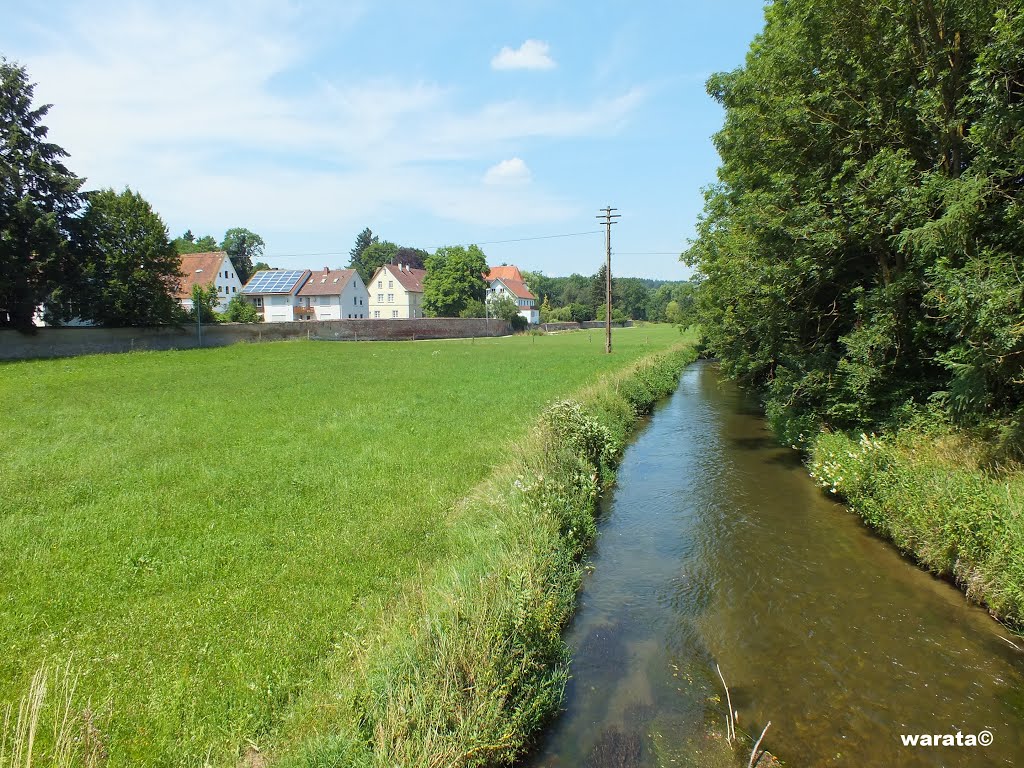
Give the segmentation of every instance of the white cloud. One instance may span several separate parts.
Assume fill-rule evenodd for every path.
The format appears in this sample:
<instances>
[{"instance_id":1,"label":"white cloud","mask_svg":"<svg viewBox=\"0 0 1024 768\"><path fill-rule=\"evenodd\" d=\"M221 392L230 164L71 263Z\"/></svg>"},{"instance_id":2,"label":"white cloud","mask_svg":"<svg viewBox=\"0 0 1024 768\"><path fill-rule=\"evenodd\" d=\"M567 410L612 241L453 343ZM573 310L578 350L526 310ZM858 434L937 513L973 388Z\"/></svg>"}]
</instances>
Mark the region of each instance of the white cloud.
<instances>
[{"instance_id":1,"label":"white cloud","mask_svg":"<svg viewBox=\"0 0 1024 768\"><path fill-rule=\"evenodd\" d=\"M523 160L518 156L502 161L489 168L484 177L484 183L491 185L512 184L521 184L529 182L531 178L531 171Z\"/></svg>"},{"instance_id":2,"label":"white cloud","mask_svg":"<svg viewBox=\"0 0 1024 768\"><path fill-rule=\"evenodd\" d=\"M70 152L69 168L88 178L87 188L131 186L150 200L176 234L185 228L218 234L231 225L304 234L360 228L382 212L420 212L446 220L491 227L557 221L579 213L577 205L528 183L529 167L513 154L526 142L615 134L647 95L640 87L615 97L564 105L509 101L460 102L459 85L388 77L350 79L346 73L306 71L307 59L316 56L309 32L282 6L272 2L195 5L127 3L67 12L59 29L47 29L32 50L0 35L0 45L26 66L36 88L36 102L54 104L46 119L51 139ZM549 63L546 44L527 41L514 56L533 51ZM482 186L479 170L484 159L511 157L488 171Z\"/></svg>"},{"instance_id":3,"label":"white cloud","mask_svg":"<svg viewBox=\"0 0 1024 768\"><path fill-rule=\"evenodd\" d=\"M517 69L544 70L555 68L556 63L549 55L549 43L528 38L518 49L512 49L506 46L491 60L491 67L498 70L513 70Z\"/></svg>"}]
</instances>

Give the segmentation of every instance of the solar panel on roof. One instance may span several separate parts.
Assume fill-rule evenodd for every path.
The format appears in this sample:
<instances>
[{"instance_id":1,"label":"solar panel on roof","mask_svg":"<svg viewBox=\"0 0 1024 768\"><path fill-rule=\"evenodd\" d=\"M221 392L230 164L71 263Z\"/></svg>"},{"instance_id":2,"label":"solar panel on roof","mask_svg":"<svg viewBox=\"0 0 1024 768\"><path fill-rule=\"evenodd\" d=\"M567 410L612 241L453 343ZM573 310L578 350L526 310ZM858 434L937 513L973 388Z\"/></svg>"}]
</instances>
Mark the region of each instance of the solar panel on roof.
<instances>
[{"instance_id":1,"label":"solar panel on roof","mask_svg":"<svg viewBox=\"0 0 1024 768\"><path fill-rule=\"evenodd\" d=\"M255 274L243 289L243 293L249 294L262 293L290 293L305 272L301 270L263 270Z\"/></svg>"}]
</instances>

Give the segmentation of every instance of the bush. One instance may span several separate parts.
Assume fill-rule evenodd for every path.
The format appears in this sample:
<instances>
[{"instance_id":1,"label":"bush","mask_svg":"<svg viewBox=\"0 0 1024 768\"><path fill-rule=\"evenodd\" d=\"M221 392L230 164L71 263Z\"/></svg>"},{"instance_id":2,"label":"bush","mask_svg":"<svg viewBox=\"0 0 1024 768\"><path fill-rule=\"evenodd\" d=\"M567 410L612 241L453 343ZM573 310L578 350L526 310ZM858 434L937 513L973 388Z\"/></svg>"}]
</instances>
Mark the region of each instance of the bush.
<instances>
[{"instance_id":1,"label":"bush","mask_svg":"<svg viewBox=\"0 0 1024 768\"><path fill-rule=\"evenodd\" d=\"M221 316L226 322L252 323L261 322L263 318L254 306L245 301L240 294L234 294L229 302L225 312Z\"/></svg>"}]
</instances>

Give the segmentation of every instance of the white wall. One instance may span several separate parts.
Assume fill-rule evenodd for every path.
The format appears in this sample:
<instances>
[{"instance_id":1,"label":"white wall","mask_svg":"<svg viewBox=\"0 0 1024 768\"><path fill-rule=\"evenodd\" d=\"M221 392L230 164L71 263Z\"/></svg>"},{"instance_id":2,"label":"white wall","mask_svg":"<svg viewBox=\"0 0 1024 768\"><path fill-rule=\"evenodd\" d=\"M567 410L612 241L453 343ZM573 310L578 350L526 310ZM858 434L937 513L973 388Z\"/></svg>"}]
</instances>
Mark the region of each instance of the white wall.
<instances>
[{"instance_id":1,"label":"white wall","mask_svg":"<svg viewBox=\"0 0 1024 768\"><path fill-rule=\"evenodd\" d=\"M382 270L377 273L367 286L369 311L366 317L375 318L374 312L379 312L379 319L423 317L421 293L407 291L391 271L399 269L390 265L385 265ZM388 296L393 296L393 301L388 301ZM379 281L381 288L377 287Z\"/></svg>"}]
</instances>

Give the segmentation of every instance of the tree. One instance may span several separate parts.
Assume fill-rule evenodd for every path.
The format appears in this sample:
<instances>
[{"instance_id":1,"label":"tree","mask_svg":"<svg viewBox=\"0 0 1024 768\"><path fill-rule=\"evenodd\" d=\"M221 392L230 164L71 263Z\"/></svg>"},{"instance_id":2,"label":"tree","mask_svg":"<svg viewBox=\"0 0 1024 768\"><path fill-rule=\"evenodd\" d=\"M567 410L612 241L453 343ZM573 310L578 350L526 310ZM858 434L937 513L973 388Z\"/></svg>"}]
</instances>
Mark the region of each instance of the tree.
<instances>
[{"instance_id":1,"label":"tree","mask_svg":"<svg viewBox=\"0 0 1024 768\"><path fill-rule=\"evenodd\" d=\"M569 320L573 322L584 322L593 320L595 316L593 308L584 304L574 303L569 305L565 308L568 313Z\"/></svg>"},{"instance_id":2,"label":"tree","mask_svg":"<svg viewBox=\"0 0 1024 768\"><path fill-rule=\"evenodd\" d=\"M563 278L554 278L548 277L540 272L534 272L522 270L523 279L533 294L542 302L548 299L550 308L552 300L556 302L561 292L561 287L560 282Z\"/></svg>"},{"instance_id":3,"label":"tree","mask_svg":"<svg viewBox=\"0 0 1024 768\"><path fill-rule=\"evenodd\" d=\"M484 301L473 299L459 312L459 317L466 318L478 318L487 317L489 311Z\"/></svg>"},{"instance_id":4,"label":"tree","mask_svg":"<svg viewBox=\"0 0 1024 768\"><path fill-rule=\"evenodd\" d=\"M361 270L363 252L371 245L378 242L378 237L373 234L370 228L366 227L357 237L354 245L350 252L350 258L347 268L356 269L365 283L369 276L364 276Z\"/></svg>"},{"instance_id":5,"label":"tree","mask_svg":"<svg viewBox=\"0 0 1024 768\"><path fill-rule=\"evenodd\" d=\"M766 390L769 414L785 436L820 427L871 429L883 425L911 403L945 403L950 416L971 425L1024 418L1024 324L1015 262L1024 228L1022 217L1021 107L1024 102L1024 10L1019 2L968 0L894 4L878 0L789 0L767 5L766 25L740 69L710 77L707 90L725 108L725 123L714 139L722 161L717 184L708 189L697 239L685 259L699 270L697 307L707 346L729 373Z\"/></svg>"},{"instance_id":6,"label":"tree","mask_svg":"<svg viewBox=\"0 0 1024 768\"><path fill-rule=\"evenodd\" d=\"M67 246L73 217L81 207L80 189L84 181L69 171L62 161L68 155L60 146L46 141L48 130L41 122L51 105L33 108L34 85L30 83L25 69L0 57L0 325L26 330L31 329L36 308L46 301L48 314L58 318L76 311L66 290L80 281L81 273Z\"/></svg>"},{"instance_id":7,"label":"tree","mask_svg":"<svg viewBox=\"0 0 1024 768\"><path fill-rule=\"evenodd\" d=\"M375 241L364 250L355 265L350 264L350 268L355 268L367 286L375 271L383 265L394 261L399 250L397 245L388 241L379 242Z\"/></svg>"},{"instance_id":8,"label":"tree","mask_svg":"<svg viewBox=\"0 0 1024 768\"><path fill-rule=\"evenodd\" d=\"M178 254L204 253L218 250L218 244L212 235L206 235L196 239L191 230L187 230L183 235L173 240L172 244Z\"/></svg>"},{"instance_id":9,"label":"tree","mask_svg":"<svg viewBox=\"0 0 1024 768\"><path fill-rule=\"evenodd\" d=\"M590 285L590 294L588 303L595 307L605 303L606 299L607 288L606 284L607 266L602 264L596 274L591 278ZM613 289L613 305L615 296Z\"/></svg>"},{"instance_id":10,"label":"tree","mask_svg":"<svg viewBox=\"0 0 1024 768\"><path fill-rule=\"evenodd\" d=\"M271 269L270 265L266 262L262 261L257 261L253 266L252 270L252 274L262 270L267 270Z\"/></svg>"},{"instance_id":11,"label":"tree","mask_svg":"<svg viewBox=\"0 0 1024 768\"><path fill-rule=\"evenodd\" d=\"M426 259L430 256L427 252L421 249L404 246L399 247L394 257L395 263L403 264L408 267L416 269L425 269Z\"/></svg>"},{"instance_id":12,"label":"tree","mask_svg":"<svg viewBox=\"0 0 1024 768\"><path fill-rule=\"evenodd\" d=\"M485 254L477 245L457 246L439 248L427 261L427 273L423 283L424 291L423 307L426 315L437 317L457 317L472 300L483 301L486 293L486 284L482 276L488 272Z\"/></svg>"},{"instance_id":13,"label":"tree","mask_svg":"<svg viewBox=\"0 0 1024 768\"><path fill-rule=\"evenodd\" d=\"M213 323L218 321L217 308L220 298L215 285L211 284L205 288L197 284L193 288L191 294L192 308L188 315L195 321L198 312L202 323Z\"/></svg>"},{"instance_id":14,"label":"tree","mask_svg":"<svg viewBox=\"0 0 1024 768\"><path fill-rule=\"evenodd\" d=\"M241 294L234 294L230 300L222 317L226 322L247 323L254 323L262 321L262 316L253 305L246 301Z\"/></svg>"},{"instance_id":15,"label":"tree","mask_svg":"<svg viewBox=\"0 0 1024 768\"><path fill-rule=\"evenodd\" d=\"M87 206L76 233L75 247L83 263L84 281L77 298L83 309L82 317L104 325L119 326L156 325L177 322L182 319L181 307L174 297L180 283L180 258L169 240L166 225L140 195L128 189L121 193L108 189L86 194Z\"/></svg>"},{"instance_id":16,"label":"tree","mask_svg":"<svg viewBox=\"0 0 1024 768\"><path fill-rule=\"evenodd\" d=\"M647 308L650 292L639 278L613 278L613 317L616 309L621 311L626 317L636 320L643 320L648 319Z\"/></svg>"},{"instance_id":17,"label":"tree","mask_svg":"<svg viewBox=\"0 0 1024 768\"><path fill-rule=\"evenodd\" d=\"M491 298L487 303L490 316L503 320L511 322L513 318L519 315L520 309L514 300L509 295L504 295L497 298Z\"/></svg>"},{"instance_id":18,"label":"tree","mask_svg":"<svg viewBox=\"0 0 1024 768\"><path fill-rule=\"evenodd\" d=\"M265 244L261 236L244 228L232 228L227 230L220 246L230 257L241 282L245 284L254 273L255 267L253 261L263 255Z\"/></svg>"}]
</instances>

